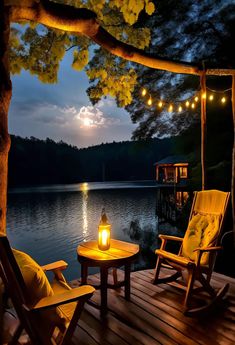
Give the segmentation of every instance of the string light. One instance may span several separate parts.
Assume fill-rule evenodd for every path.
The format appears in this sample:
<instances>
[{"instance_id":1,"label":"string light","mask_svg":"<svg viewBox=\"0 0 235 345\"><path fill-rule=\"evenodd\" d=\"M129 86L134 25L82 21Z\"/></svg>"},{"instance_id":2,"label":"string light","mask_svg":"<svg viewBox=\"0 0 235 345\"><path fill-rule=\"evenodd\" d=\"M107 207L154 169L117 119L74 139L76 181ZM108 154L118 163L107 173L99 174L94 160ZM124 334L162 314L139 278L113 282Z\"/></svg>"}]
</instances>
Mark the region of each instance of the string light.
<instances>
[{"instance_id":1,"label":"string light","mask_svg":"<svg viewBox=\"0 0 235 345\"><path fill-rule=\"evenodd\" d=\"M221 101L223 104L226 102L226 98L224 97L223 98L222 96Z\"/></svg>"},{"instance_id":2,"label":"string light","mask_svg":"<svg viewBox=\"0 0 235 345\"><path fill-rule=\"evenodd\" d=\"M215 94L218 93L224 93L231 90L232 89L227 89L223 91L219 91L211 89L207 87L208 94L207 96L207 92L204 92L198 91L191 97L184 101L177 101L173 103L174 102L165 101L160 100L162 99L156 100L152 99L151 95L146 88L142 88L141 93L142 96L147 96L146 101L146 102L148 106L152 106L154 101L155 106L162 109L166 108L168 112L178 111L178 113L180 113L187 108L195 109L200 98L205 99L203 100L208 99L208 101L212 102L215 98ZM224 104L226 103L226 98L224 95L220 100L221 103Z\"/></svg>"},{"instance_id":3,"label":"string light","mask_svg":"<svg viewBox=\"0 0 235 345\"><path fill-rule=\"evenodd\" d=\"M206 99L206 93L205 91L202 95L202 99Z\"/></svg>"},{"instance_id":4,"label":"string light","mask_svg":"<svg viewBox=\"0 0 235 345\"><path fill-rule=\"evenodd\" d=\"M152 104L152 98L150 97L147 102L147 103L150 107Z\"/></svg>"},{"instance_id":5,"label":"string light","mask_svg":"<svg viewBox=\"0 0 235 345\"><path fill-rule=\"evenodd\" d=\"M147 93L147 91L144 87L142 90L142 96L145 96Z\"/></svg>"}]
</instances>

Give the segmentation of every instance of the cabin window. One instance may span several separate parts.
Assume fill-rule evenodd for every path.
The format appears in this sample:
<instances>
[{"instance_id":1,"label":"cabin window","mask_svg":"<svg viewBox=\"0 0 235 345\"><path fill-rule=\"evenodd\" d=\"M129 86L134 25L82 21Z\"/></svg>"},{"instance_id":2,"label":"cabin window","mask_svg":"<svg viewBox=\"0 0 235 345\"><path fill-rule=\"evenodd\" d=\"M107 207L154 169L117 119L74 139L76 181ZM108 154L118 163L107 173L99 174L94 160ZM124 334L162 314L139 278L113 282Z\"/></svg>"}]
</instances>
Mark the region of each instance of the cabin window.
<instances>
[{"instance_id":1,"label":"cabin window","mask_svg":"<svg viewBox=\"0 0 235 345\"><path fill-rule=\"evenodd\" d=\"M187 178L187 167L179 167L179 172L180 178Z\"/></svg>"}]
</instances>

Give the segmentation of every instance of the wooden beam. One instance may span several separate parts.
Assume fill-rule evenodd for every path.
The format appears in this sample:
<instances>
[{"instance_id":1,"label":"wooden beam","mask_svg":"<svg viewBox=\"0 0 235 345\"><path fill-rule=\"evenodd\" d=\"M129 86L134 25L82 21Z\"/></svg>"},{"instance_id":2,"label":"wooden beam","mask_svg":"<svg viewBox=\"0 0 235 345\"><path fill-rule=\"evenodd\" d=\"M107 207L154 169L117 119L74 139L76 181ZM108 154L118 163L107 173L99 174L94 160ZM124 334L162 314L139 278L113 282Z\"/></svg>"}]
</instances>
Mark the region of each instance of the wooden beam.
<instances>
[{"instance_id":1,"label":"wooden beam","mask_svg":"<svg viewBox=\"0 0 235 345\"><path fill-rule=\"evenodd\" d=\"M201 91L201 167L202 185L202 190L206 189L206 140L206 75L204 71L201 75L200 79Z\"/></svg>"},{"instance_id":2,"label":"wooden beam","mask_svg":"<svg viewBox=\"0 0 235 345\"><path fill-rule=\"evenodd\" d=\"M206 71L206 75L221 76L230 76L235 74L235 69L218 68L210 69L209 67Z\"/></svg>"},{"instance_id":3,"label":"wooden beam","mask_svg":"<svg viewBox=\"0 0 235 345\"><path fill-rule=\"evenodd\" d=\"M233 122L233 129L234 137L233 142L232 161L232 172L231 191L232 211L233 223L234 241L234 247L235 245L235 73L232 78L232 104Z\"/></svg>"}]
</instances>

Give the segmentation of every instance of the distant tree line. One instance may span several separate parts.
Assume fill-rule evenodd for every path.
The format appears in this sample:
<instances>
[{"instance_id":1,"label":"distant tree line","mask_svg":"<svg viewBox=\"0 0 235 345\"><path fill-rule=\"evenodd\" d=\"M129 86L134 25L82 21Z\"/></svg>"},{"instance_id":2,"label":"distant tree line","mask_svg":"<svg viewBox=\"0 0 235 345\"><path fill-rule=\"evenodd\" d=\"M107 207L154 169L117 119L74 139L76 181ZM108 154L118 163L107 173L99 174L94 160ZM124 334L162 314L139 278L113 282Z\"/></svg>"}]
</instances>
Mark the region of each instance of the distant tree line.
<instances>
[{"instance_id":1,"label":"distant tree line","mask_svg":"<svg viewBox=\"0 0 235 345\"><path fill-rule=\"evenodd\" d=\"M69 145L62 141L56 142L50 139L42 140L33 137L27 138L11 135L12 143L9 158L9 186L62 183L74 183L86 181L110 181L154 179L154 168L153 164L173 151L174 143L174 139L151 139L144 141L132 141L107 143L82 149Z\"/></svg>"},{"instance_id":2,"label":"distant tree line","mask_svg":"<svg viewBox=\"0 0 235 345\"><path fill-rule=\"evenodd\" d=\"M142 140L108 143L81 149L70 145L62 141L56 142L50 139L42 140L33 137L27 138L11 135L12 144L9 156L9 186L50 184L77 183L87 181L107 181L150 180L155 179L154 163L168 156L176 154L187 155L191 170L190 174L192 189L200 189L201 172L200 167L200 123L196 123L179 135L160 139L155 138ZM226 190L230 190L231 172L231 153L233 140L231 111L228 111L230 104L223 111L216 104L208 112L207 146L208 180L208 188L215 188Z\"/></svg>"}]
</instances>

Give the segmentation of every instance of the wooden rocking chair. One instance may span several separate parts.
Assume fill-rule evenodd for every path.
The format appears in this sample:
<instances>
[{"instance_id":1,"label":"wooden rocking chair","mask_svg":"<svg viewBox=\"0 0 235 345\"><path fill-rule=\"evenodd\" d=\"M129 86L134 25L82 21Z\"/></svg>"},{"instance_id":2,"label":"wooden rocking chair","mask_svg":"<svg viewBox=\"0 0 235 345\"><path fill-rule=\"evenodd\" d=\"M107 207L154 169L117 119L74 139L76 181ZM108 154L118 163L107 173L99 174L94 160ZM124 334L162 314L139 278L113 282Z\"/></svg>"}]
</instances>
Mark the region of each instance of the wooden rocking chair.
<instances>
[{"instance_id":1,"label":"wooden rocking chair","mask_svg":"<svg viewBox=\"0 0 235 345\"><path fill-rule=\"evenodd\" d=\"M194 198L191 210L188 227L186 232L184 238L165 235L158 235L162 241L161 247L154 252L158 255L154 279L154 284L166 283L175 281L181 277L181 281L177 281L177 287L186 288L186 293L183 305L185 314L190 315L194 315L200 313L204 310L208 309L217 299L222 299L228 290L229 284L224 285L217 293L210 284L210 281L214 266L217 252L223 248L220 245L221 231L230 195L230 193L223 192L216 190L209 190L205 191L195 192ZM210 302L200 307L193 308L189 309L189 303L191 295L204 289L209 294L211 298ZM181 246L178 254L174 254L170 252L166 251L166 245L168 240L181 242ZM159 278L160 270L162 266L172 269L176 271L170 276ZM203 287L194 288L194 284L197 279Z\"/></svg>"},{"instance_id":2,"label":"wooden rocking chair","mask_svg":"<svg viewBox=\"0 0 235 345\"><path fill-rule=\"evenodd\" d=\"M4 283L6 291L11 300L20 322L9 345L17 344L23 330L27 333L31 344L39 345L60 344L58 345L73 344L71 339L82 311L84 304L92 295L95 290L92 286L87 285L72 289L67 284L62 274L61 270L65 269L67 265L64 261L60 261L44 266L40 266L29 256L22 252L11 249L8 240L6 236L0 236L0 276ZM44 272L49 270L53 271L55 276L54 281L50 284Z\"/></svg>"}]
</instances>

